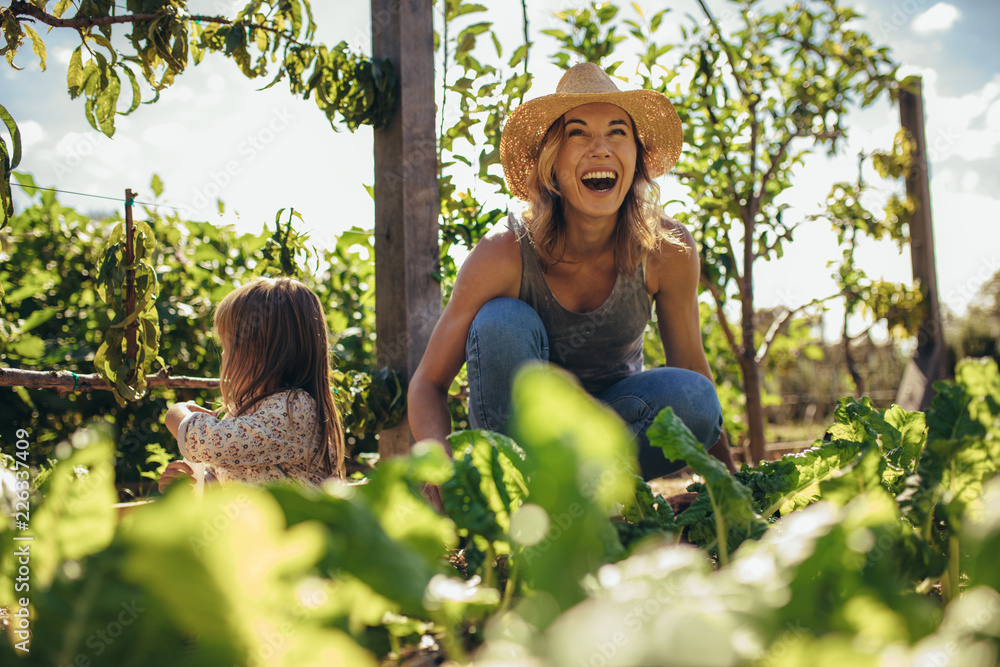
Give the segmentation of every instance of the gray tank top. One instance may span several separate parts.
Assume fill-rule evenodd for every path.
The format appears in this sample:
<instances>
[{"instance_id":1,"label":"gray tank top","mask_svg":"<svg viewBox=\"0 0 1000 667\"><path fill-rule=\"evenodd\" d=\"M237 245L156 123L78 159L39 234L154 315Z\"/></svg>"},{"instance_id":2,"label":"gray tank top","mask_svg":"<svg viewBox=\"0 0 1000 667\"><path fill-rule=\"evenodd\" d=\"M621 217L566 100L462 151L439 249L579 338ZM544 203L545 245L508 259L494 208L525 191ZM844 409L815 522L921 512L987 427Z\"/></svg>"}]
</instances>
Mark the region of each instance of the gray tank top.
<instances>
[{"instance_id":1,"label":"gray tank top","mask_svg":"<svg viewBox=\"0 0 1000 667\"><path fill-rule=\"evenodd\" d=\"M519 298L534 309L542 321L549 339L550 360L577 376L587 391L595 395L622 379L642 370L644 330L651 317L651 306L641 266L630 276L618 275L611 294L597 310L582 314L567 310L556 299L549 288L544 276L541 262L526 227L511 213L507 226L518 237L522 259L522 273Z\"/></svg>"}]
</instances>

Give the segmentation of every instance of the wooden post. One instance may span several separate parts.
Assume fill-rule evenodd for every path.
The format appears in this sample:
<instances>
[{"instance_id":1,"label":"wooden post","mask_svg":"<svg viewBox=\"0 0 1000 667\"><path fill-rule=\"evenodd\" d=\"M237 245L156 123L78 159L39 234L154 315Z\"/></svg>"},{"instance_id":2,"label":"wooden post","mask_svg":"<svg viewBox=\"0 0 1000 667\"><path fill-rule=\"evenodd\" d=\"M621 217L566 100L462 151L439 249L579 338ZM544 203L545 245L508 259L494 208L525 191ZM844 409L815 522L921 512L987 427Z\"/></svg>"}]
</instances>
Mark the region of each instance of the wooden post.
<instances>
[{"instance_id":1,"label":"wooden post","mask_svg":"<svg viewBox=\"0 0 1000 667\"><path fill-rule=\"evenodd\" d=\"M441 311L441 287L436 277L439 267L438 224L439 209L435 124L432 0L371 0L371 12L373 56L388 58L395 67L399 82L397 110L386 128L374 131L375 269L377 364L398 370L408 381L418 364ZM379 454L388 457L408 452L411 437L405 418L401 424L380 434Z\"/></svg>"},{"instance_id":2,"label":"wooden post","mask_svg":"<svg viewBox=\"0 0 1000 667\"><path fill-rule=\"evenodd\" d=\"M129 189L125 189L125 248L124 257L126 266L125 295L124 300L126 316L131 316L135 310L136 306L135 277L134 228L132 206L134 199L134 193ZM126 363L136 364L126 376L126 381L130 383L134 380L137 374L138 352L138 318L129 324L126 329Z\"/></svg>"},{"instance_id":3,"label":"wooden post","mask_svg":"<svg viewBox=\"0 0 1000 667\"><path fill-rule=\"evenodd\" d=\"M901 124L915 144L910 172L906 180L907 195L915 204L915 210L909 224L912 273L914 280L919 280L925 308L924 320L919 330L916 352L904 372L895 402L907 410L925 410L934 396L932 382L946 378L946 353L938 297L928 171L928 158L925 140L921 77L910 76L902 82L899 98Z\"/></svg>"}]
</instances>

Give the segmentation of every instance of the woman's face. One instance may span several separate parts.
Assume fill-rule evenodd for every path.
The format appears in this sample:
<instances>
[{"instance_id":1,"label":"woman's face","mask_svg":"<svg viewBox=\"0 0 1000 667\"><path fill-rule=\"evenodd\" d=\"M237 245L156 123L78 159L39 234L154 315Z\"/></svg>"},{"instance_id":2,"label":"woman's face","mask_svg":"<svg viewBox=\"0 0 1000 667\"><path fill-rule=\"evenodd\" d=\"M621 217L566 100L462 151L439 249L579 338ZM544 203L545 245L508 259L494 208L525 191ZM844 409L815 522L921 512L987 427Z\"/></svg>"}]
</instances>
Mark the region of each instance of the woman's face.
<instances>
[{"instance_id":1,"label":"woman's face","mask_svg":"<svg viewBox=\"0 0 1000 667\"><path fill-rule=\"evenodd\" d=\"M555 160L555 173L564 204L564 214L568 220L580 216L590 218L617 217L618 211L632 185L635 171L637 151L632 121L624 109L608 103L592 103L577 107L564 114L562 141Z\"/></svg>"}]
</instances>

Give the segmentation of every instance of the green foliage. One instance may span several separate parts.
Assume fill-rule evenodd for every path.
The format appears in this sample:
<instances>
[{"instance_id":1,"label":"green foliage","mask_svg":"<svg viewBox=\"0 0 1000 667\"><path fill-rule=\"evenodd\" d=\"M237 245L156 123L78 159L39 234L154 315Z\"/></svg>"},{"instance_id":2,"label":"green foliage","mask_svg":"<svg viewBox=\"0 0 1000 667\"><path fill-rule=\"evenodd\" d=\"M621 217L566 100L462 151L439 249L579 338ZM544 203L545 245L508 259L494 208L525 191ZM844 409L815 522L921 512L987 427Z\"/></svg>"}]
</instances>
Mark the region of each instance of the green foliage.
<instances>
[{"instance_id":1,"label":"green foliage","mask_svg":"<svg viewBox=\"0 0 1000 667\"><path fill-rule=\"evenodd\" d=\"M333 249L315 250L291 224L297 213L280 214L273 230L248 235L148 208L136 213L136 226L143 231L136 256L151 268L144 288L136 291L149 300L144 315L160 329L158 356L169 362L172 375L218 377L220 357L212 331L213 307L235 287L259 275L296 274L320 296L330 324L337 393L338 403L354 452L376 449L375 433L399 420L405 396L399 377L374 365L374 271L371 233L357 229L342 233ZM7 292L0 321L0 351L5 365L17 368L90 373L102 343L121 338L122 327L111 327L113 321L124 321L121 243L119 214L103 220L89 218L60 203L54 192L40 191L1 233L4 252L0 283ZM218 397L210 391L160 389L122 408L109 392L58 394L52 391L17 388L0 402L0 417L5 425L33 423L32 465L37 465L54 456L56 445L94 417L113 425L119 453L117 477L122 483L136 481L152 462L146 460L146 445L155 444L176 455L176 443L162 424L162 413L170 402L190 399L209 404ZM117 305L111 315L101 296L109 296ZM18 174L21 183L33 185L31 176ZM104 257L107 246L114 248L115 255ZM157 355L146 350L147 365ZM151 293L145 291L153 283L159 288Z\"/></svg>"},{"instance_id":2,"label":"green foliage","mask_svg":"<svg viewBox=\"0 0 1000 667\"><path fill-rule=\"evenodd\" d=\"M15 122L6 109L0 104L0 120L3 120L11 139L11 145L9 149L5 140L0 136L0 173L0 229L6 226L13 214L13 203L10 188L10 178L13 170L19 164L21 155L21 146L20 133ZM0 290L0 300L5 295Z\"/></svg>"},{"instance_id":3,"label":"green foliage","mask_svg":"<svg viewBox=\"0 0 1000 667\"><path fill-rule=\"evenodd\" d=\"M640 476L636 476L634 502L625 508L620 520L613 523L620 541L627 553L633 552L646 542L648 538L673 542L679 537L682 529L677 523L672 509L666 499L659 495L654 495L649 485Z\"/></svg>"},{"instance_id":4,"label":"green foliage","mask_svg":"<svg viewBox=\"0 0 1000 667\"><path fill-rule=\"evenodd\" d=\"M114 387L114 394L120 403L141 399L146 394L146 376L153 360L158 356L160 328L155 305L157 289L156 274L150 262L154 254L155 242L151 228L141 221L134 223L134 230L128 230L123 222L114 227L105 250L97 278L97 294L114 314L101 345L93 360L98 374ZM133 240L126 239L129 232L133 234ZM130 290L133 300L130 304L128 297Z\"/></svg>"},{"instance_id":5,"label":"green foliage","mask_svg":"<svg viewBox=\"0 0 1000 667\"><path fill-rule=\"evenodd\" d=\"M855 183L842 182L834 184L827 199L825 212L813 217L829 220L837 234L843 257L834 274L845 304L843 339L848 342L852 337L847 330L847 319L859 313L874 321L885 321L890 330L900 336L914 335L926 316L919 284L911 288L905 285L869 279L863 269L856 264L855 255L861 238L894 241L902 251L909 237L907 225L915 204L907 198L891 195L884 205L881 217L870 211L861 201L874 189L861 178L864 161L870 158L877 173L883 178L899 179L905 177L911 167L913 144L902 129L895 137L892 149L859 156L859 176Z\"/></svg>"},{"instance_id":6,"label":"green foliage","mask_svg":"<svg viewBox=\"0 0 1000 667\"><path fill-rule=\"evenodd\" d=\"M705 480L696 490L704 493L697 502L678 518L678 526L689 528L689 536L692 541L718 553L720 562L727 563L731 552L744 539L757 537L763 533L764 525L753 509L749 489L729 474L722 462L708 454L703 447L669 407L661 412L650 426L647 433L651 445L659 447L668 460L684 460L693 471Z\"/></svg>"},{"instance_id":7,"label":"green foliage","mask_svg":"<svg viewBox=\"0 0 1000 667\"><path fill-rule=\"evenodd\" d=\"M47 56L44 42L28 22L37 21L53 27L76 29L82 42L71 54L66 74L69 96L83 98L85 115L90 125L110 138L115 133L115 117L136 112L143 100L140 79L153 91L152 103L191 63L199 65L207 53L218 53L231 60L248 79L267 76L269 64L277 69L267 88L288 77L291 94L313 99L335 129L339 121L352 131L363 125L384 128L395 110L398 82L393 65L387 59L371 58L352 52L345 41L331 47L310 43L315 31L309 0L290 0L269 3L252 0L233 17L190 15L186 0L140 0L129 3L125 13L106 0L88 0L77 5L61 0L47 13L48 0L12 3L9 8L0 8L3 42L0 51L15 70L13 58L28 37L44 71ZM13 159L9 159L6 144L0 141L2 164L0 192L0 229L13 214L9 178L20 157L20 140L12 117L0 106L0 115L12 136ZM128 43L114 39L115 25L129 24ZM124 111L118 108L123 86L131 99ZM73 16L64 15L69 9L76 9Z\"/></svg>"},{"instance_id":8,"label":"green foliage","mask_svg":"<svg viewBox=\"0 0 1000 667\"><path fill-rule=\"evenodd\" d=\"M610 409L599 405L563 373L527 367L515 379L513 390L513 431L515 439L524 449L526 460L526 481L528 501L512 519L521 553L526 586L536 594L523 601L520 612L540 627L546 627L558 611L567 609L584 598L581 579L604 561L606 554L618 555L622 548L608 521L609 509L616 504L629 504L634 493L633 479L637 468L635 448L621 422Z\"/></svg>"},{"instance_id":9,"label":"green foliage","mask_svg":"<svg viewBox=\"0 0 1000 667\"><path fill-rule=\"evenodd\" d=\"M500 169L500 143L502 123L512 108L522 100L532 81L527 67L530 44L525 27L523 42L516 47L509 59L503 58L503 46L492 22L482 20L485 6L460 0L446 0L441 35L435 35L441 65L441 90L438 107L438 174L441 233L442 282L449 288L458 270L450 251L457 244L470 250L488 230L506 217L506 210L484 204L492 196L510 196ZM461 187L459 183L473 183L473 188Z\"/></svg>"},{"instance_id":10,"label":"green foliage","mask_svg":"<svg viewBox=\"0 0 1000 667\"><path fill-rule=\"evenodd\" d=\"M517 442L496 434L471 431L453 435L454 461L436 443L420 442L409 456L382 462L366 483L309 488L288 484L265 488L208 486L201 501L184 485L115 522L110 434L101 428L77 433L71 457L56 464L32 501L31 653L19 656L25 665L72 664L78 657L111 664L381 664L407 655L469 664L473 648L477 665L515 653L548 664L588 664L598 657L631 666L658 664L664 654L681 664L880 664L891 657L909 665L932 657L944 665L991 665L1000 643L994 619L1000 602L994 555L1000 541L995 443L1000 435L1000 375L993 365L966 363L954 384L943 383L928 418L894 408L881 413L867 401L843 400L828 444L728 478L667 410L658 417L652 437L671 457L684 456L704 477L699 500L673 519L668 504L633 474L634 456L622 424L560 373L530 368L515 380ZM718 548L718 565L704 549L666 539L634 541L626 558L620 538L683 531L695 541L704 518L727 538L752 536L736 550L735 538ZM20 614L15 594L17 534L4 523L0 529L0 602ZM461 542L508 553L459 578L446 559ZM436 513L420 494L425 483L443 487L446 515ZM931 538L923 534L920 493L937 503ZM781 519L756 519L764 504L781 508ZM5 664L16 656L14 635L0 646ZM893 498L892 489L903 477L915 492ZM929 556L941 543L954 550L937 559ZM943 597L925 594L940 579ZM122 633L105 642L113 622ZM948 446L960 455L941 459Z\"/></svg>"},{"instance_id":11,"label":"green foliage","mask_svg":"<svg viewBox=\"0 0 1000 667\"><path fill-rule=\"evenodd\" d=\"M585 62L599 64L612 54L617 44L626 39L624 35L616 35L617 26L612 23L620 10L615 4L604 2L591 2L587 8L566 10L556 13L555 17L565 23L568 31L558 30L545 30L541 32L555 38L561 45L560 50L552 57L552 62L562 69L568 69L576 63L572 62L570 54L575 53ZM605 67L605 71L612 75L621 63L620 61ZM660 17L669 10L659 12Z\"/></svg>"}]
</instances>

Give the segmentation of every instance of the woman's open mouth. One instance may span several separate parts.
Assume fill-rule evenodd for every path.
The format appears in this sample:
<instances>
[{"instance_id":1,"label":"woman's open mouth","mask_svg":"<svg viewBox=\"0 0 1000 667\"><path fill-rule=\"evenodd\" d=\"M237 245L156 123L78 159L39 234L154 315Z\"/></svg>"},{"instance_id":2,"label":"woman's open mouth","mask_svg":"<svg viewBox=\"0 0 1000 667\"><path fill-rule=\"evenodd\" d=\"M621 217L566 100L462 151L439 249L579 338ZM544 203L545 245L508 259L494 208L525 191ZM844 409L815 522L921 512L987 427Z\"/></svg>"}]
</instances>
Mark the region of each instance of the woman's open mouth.
<instances>
[{"instance_id":1,"label":"woman's open mouth","mask_svg":"<svg viewBox=\"0 0 1000 667\"><path fill-rule=\"evenodd\" d=\"M614 187L618 177L617 174L609 170L602 170L585 173L581 179L585 187L596 192L606 192L610 190Z\"/></svg>"}]
</instances>

